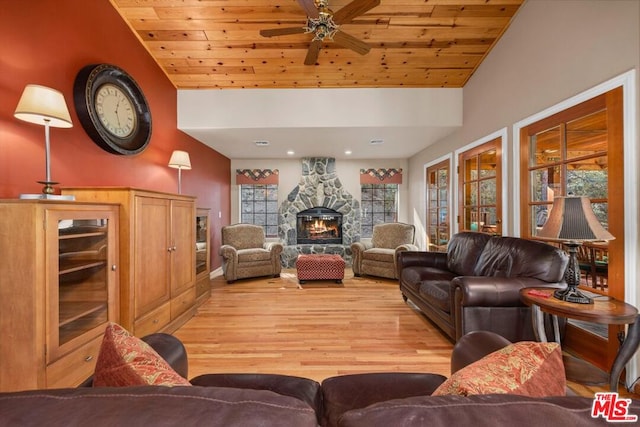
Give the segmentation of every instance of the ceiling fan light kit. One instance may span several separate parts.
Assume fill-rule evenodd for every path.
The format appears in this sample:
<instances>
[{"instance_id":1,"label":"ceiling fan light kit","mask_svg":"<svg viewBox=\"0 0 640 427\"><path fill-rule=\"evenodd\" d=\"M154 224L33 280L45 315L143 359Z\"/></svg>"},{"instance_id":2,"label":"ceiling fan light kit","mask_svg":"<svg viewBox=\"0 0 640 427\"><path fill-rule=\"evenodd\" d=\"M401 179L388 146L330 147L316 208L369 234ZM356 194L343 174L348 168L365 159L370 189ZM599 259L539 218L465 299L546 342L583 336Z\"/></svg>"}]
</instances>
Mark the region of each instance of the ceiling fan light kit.
<instances>
[{"instance_id":1,"label":"ceiling fan light kit","mask_svg":"<svg viewBox=\"0 0 640 427\"><path fill-rule=\"evenodd\" d=\"M318 1L318 18L308 17L306 27L304 27L305 33L313 33L314 37L312 41L323 41L327 38L332 40L339 27L333 20L333 12L328 7L327 0Z\"/></svg>"},{"instance_id":2,"label":"ceiling fan light kit","mask_svg":"<svg viewBox=\"0 0 640 427\"><path fill-rule=\"evenodd\" d=\"M367 43L341 30L341 26L349 23L359 16L380 4L380 0L355 0L345 6L335 13L329 8L329 0L298 0L299 5L303 8L307 16L306 26L302 27L292 27L260 30L260 34L265 37L269 37L308 33L314 36L309 47L304 63L306 65L315 65L321 48L324 41L332 41L341 46L352 50L362 55L367 54L371 48Z\"/></svg>"}]
</instances>

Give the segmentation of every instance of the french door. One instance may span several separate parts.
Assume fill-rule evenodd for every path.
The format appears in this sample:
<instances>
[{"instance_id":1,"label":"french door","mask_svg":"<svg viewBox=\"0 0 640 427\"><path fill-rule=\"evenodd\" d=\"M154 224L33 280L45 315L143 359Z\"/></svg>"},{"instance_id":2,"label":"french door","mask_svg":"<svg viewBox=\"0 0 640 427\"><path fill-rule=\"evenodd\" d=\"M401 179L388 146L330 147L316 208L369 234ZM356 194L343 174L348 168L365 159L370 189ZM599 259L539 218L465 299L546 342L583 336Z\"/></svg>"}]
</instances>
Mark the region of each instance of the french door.
<instances>
[{"instance_id":1,"label":"french door","mask_svg":"<svg viewBox=\"0 0 640 427\"><path fill-rule=\"evenodd\" d=\"M501 156L502 138L499 137L470 149L459 154L458 163L458 192L459 196L458 219L458 231L476 231L499 235L502 235L502 220L501 216L502 208L502 185Z\"/></svg>"}]
</instances>

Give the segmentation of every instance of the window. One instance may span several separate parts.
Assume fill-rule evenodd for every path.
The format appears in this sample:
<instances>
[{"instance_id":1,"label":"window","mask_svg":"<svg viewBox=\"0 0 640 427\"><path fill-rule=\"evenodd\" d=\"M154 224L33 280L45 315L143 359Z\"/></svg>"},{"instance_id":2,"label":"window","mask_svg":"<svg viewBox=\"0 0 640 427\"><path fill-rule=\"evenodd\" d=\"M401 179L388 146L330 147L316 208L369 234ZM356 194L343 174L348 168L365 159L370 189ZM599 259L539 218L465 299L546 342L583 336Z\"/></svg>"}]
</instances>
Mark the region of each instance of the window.
<instances>
[{"instance_id":1,"label":"window","mask_svg":"<svg viewBox=\"0 0 640 427\"><path fill-rule=\"evenodd\" d=\"M427 223L427 247L429 251L435 251L446 252L449 239L449 169L449 159L427 168L427 209L426 213Z\"/></svg>"},{"instance_id":2,"label":"window","mask_svg":"<svg viewBox=\"0 0 640 427\"><path fill-rule=\"evenodd\" d=\"M361 209L362 213L361 230L361 238L371 238L373 233L373 226L376 224L392 222L397 222L398 202L398 198L399 184L361 184Z\"/></svg>"},{"instance_id":3,"label":"window","mask_svg":"<svg viewBox=\"0 0 640 427\"><path fill-rule=\"evenodd\" d=\"M477 231L495 234L502 234L501 219L501 138L497 138L476 147L463 152L459 156L459 189L460 199L458 224L460 231Z\"/></svg>"},{"instance_id":4,"label":"window","mask_svg":"<svg viewBox=\"0 0 640 427\"><path fill-rule=\"evenodd\" d=\"M263 226L266 237L278 237L278 184L249 184L240 186L241 214L241 222Z\"/></svg>"},{"instance_id":5,"label":"window","mask_svg":"<svg viewBox=\"0 0 640 427\"><path fill-rule=\"evenodd\" d=\"M529 213L527 230L523 230L527 236L535 236L544 224L555 196L572 195L589 197L595 214L604 227L608 227L608 152L607 112L603 95L596 99L577 108L567 110L566 117L559 118L554 122L544 121L531 125L525 148L529 154L528 159L528 177L529 187L527 204Z\"/></svg>"},{"instance_id":6,"label":"window","mask_svg":"<svg viewBox=\"0 0 640 427\"><path fill-rule=\"evenodd\" d=\"M599 245L599 268L606 273L606 280L595 280L592 270L583 270L580 287L594 294L604 294L620 300L625 300L625 217L623 183L624 179L623 88L619 87L574 105L520 128L520 229L522 238L534 238L545 222L554 197L570 195L589 197L596 216L616 239ZM618 334L623 328L613 325L603 330L593 328L592 324L571 322L567 326L563 344L570 352L588 360L602 369L610 367L619 349Z\"/></svg>"}]
</instances>

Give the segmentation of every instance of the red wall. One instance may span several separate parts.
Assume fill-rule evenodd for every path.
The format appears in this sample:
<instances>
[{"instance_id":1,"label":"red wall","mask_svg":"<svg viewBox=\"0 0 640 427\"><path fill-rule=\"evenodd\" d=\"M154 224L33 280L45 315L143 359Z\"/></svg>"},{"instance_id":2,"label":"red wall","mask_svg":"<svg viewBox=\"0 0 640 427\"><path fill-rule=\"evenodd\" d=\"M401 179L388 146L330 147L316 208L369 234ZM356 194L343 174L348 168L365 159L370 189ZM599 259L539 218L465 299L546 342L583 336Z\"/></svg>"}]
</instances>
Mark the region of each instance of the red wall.
<instances>
[{"instance_id":1,"label":"red wall","mask_svg":"<svg viewBox=\"0 0 640 427\"><path fill-rule=\"evenodd\" d=\"M220 227L230 222L230 160L177 129L177 94L175 88L111 5L108 0L38 0L22 1L0 0L0 198L16 198L22 193L40 193L42 185L35 183L45 177L44 150L44 127L17 120L13 114L25 85L31 83L52 87L63 92L74 124L72 129L51 128L51 177L62 186L123 186L177 193L177 170L166 167L173 149L181 149L190 153L192 170L182 171L182 193L197 196L197 206L211 208L212 268L219 268ZM76 114L72 92L75 76L84 65L107 62L121 67L134 77L144 93L150 106L153 126L150 144L142 153L134 156L121 156L108 153L96 145L84 131Z\"/></svg>"}]
</instances>

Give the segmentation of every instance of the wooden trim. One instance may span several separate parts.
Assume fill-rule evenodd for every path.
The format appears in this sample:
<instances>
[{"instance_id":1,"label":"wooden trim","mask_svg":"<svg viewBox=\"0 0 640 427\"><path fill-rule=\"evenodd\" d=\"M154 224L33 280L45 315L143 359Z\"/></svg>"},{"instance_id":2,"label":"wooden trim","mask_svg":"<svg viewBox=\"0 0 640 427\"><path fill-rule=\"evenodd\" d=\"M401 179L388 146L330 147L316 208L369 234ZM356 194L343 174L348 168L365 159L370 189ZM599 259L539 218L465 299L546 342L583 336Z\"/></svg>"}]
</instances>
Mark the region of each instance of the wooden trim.
<instances>
[{"instance_id":1,"label":"wooden trim","mask_svg":"<svg viewBox=\"0 0 640 427\"><path fill-rule=\"evenodd\" d=\"M625 245L624 226L624 187L615 183L624 183L624 154L623 87L619 86L609 91L530 124L520 129L520 235L525 238L531 238L531 215L529 203L531 199L529 173L530 137L537 133L569 121L594 113L603 109L607 109L607 121L608 143L607 151L608 165L608 194L607 198L609 222L609 231L617 238L609 243L609 285L607 294L621 301L625 301L625 272L624 249ZM608 340L596 337L575 326L568 326L563 346L570 351L606 370L611 366L619 347L617 334L625 328L618 326L610 326ZM565 183L562 192L566 193Z\"/></svg>"}]
</instances>

